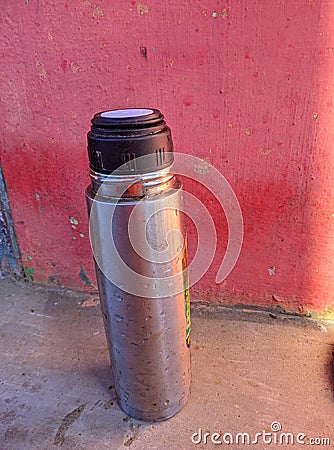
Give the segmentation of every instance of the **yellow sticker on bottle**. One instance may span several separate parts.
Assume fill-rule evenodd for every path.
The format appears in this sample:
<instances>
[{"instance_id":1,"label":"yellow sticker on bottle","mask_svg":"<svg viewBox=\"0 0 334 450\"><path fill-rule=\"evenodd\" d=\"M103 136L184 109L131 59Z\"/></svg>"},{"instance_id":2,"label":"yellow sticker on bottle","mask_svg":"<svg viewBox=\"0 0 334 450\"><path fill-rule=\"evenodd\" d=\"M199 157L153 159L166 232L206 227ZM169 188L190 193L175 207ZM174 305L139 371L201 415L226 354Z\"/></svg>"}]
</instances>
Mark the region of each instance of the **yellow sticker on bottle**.
<instances>
[{"instance_id":1,"label":"yellow sticker on bottle","mask_svg":"<svg viewBox=\"0 0 334 450\"><path fill-rule=\"evenodd\" d=\"M190 347L190 332L191 328L190 309L190 291L189 287L188 266L188 258L186 238L185 236L184 247L184 253L182 261L182 266L184 282L184 296L185 304L186 326L186 341L187 347Z\"/></svg>"}]
</instances>

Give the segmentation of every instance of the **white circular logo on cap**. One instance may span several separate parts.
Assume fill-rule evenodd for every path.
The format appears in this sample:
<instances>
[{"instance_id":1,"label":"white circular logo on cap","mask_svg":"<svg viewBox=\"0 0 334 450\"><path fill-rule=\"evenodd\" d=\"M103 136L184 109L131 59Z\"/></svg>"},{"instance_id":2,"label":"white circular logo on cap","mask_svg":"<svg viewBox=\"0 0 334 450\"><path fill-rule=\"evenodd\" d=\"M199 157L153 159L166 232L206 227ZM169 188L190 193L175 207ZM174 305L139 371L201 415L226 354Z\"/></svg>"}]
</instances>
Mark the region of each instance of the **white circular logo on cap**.
<instances>
[{"instance_id":1,"label":"white circular logo on cap","mask_svg":"<svg viewBox=\"0 0 334 450\"><path fill-rule=\"evenodd\" d=\"M138 117L148 115L153 113L154 111L151 109L119 109L117 110L112 110L101 113L101 117L108 118L127 118Z\"/></svg>"}]
</instances>

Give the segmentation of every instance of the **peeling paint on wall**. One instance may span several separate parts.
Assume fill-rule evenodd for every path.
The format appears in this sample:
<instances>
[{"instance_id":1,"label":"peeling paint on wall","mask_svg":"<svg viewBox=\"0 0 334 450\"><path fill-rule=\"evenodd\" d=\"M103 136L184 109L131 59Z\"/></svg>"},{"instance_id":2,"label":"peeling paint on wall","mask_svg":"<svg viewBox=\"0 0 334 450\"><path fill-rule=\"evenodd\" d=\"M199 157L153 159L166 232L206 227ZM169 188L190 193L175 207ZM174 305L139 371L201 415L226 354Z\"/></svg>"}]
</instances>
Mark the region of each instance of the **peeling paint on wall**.
<instances>
[{"instance_id":1,"label":"peeling paint on wall","mask_svg":"<svg viewBox=\"0 0 334 450\"><path fill-rule=\"evenodd\" d=\"M39 77L42 79L45 79L47 76L47 74L44 63L40 61L36 61L36 68L37 68L39 73Z\"/></svg>"},{"instance_id":2,"label":"peeling paint on wall","mask_svg":"<svg viewBox=\"0 0 334 450\"><path fill-rule=\"evenodd\" d=\"M93 16L95 19L99 19L103 17L104 16L104 12L102 8L98 6L95 6L93 12Z\"/></svg>"},{"instance_id":3,"label":"peeling paint on wall","mask_svg":"<svg viewBox=\"0 0 334 450\"><path fill-rule=\"evenodd\" d=\"M149 13L149 6L145 4L138 4L137 7L137 11L139 15L143 15Z\"/></svg>"}]
</instances>

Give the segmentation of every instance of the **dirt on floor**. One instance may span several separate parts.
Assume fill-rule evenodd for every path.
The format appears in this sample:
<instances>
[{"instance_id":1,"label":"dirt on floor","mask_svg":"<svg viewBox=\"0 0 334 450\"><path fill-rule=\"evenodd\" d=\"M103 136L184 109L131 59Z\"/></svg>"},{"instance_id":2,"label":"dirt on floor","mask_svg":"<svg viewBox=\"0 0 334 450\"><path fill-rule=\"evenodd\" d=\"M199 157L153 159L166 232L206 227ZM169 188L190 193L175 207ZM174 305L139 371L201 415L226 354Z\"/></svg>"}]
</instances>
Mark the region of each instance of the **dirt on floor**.
<instances>
[{"instance_id":1,"label":"dirt on floor","mask_svg":"<svg viewBox=\"0 0 334 450\"><path fill-rule=\"evenodd\" d=\"M130 418L119 408L115 394L100 309L96 296L68 291L39 287L4 279L0 283L1 314L0 319L1 374L0 407L0 450L77 449L178 449L213 448L217 446L236 449L303 448L307 445L323 449L334 447L334 324L269 312L199 306L192 309L192 391L190 399L182 411L169 420L159 423L146 423Z\"/></svg>"}]
</instances>

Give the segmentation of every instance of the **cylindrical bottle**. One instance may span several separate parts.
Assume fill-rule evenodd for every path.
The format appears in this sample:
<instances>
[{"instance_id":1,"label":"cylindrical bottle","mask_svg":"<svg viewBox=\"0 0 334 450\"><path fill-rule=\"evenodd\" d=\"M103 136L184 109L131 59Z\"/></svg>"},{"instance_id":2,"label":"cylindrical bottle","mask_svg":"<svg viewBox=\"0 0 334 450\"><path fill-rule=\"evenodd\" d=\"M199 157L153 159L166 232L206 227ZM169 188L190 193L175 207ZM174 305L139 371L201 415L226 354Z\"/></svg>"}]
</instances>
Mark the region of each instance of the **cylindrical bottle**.
<instances>
[{"instance_id":1,"label":"cylindrical bottle","mask_svg":"<svg viewBox=\"0 0 334 450\"><path fill-rule=\"evenodd\" d=\"M173 148L170 131L160 111L151 109L127 109L107 111L95 114L88 137L91 185L85 190L90 219L90 234L95 262L100 299L116 391L121 408L132 417L148 421L164 420L176 414L186 403L190 392L190 351L189 346L190 316L186 243L182 214L181 184L172 172Z\"/></svg>"}]
</instances>

